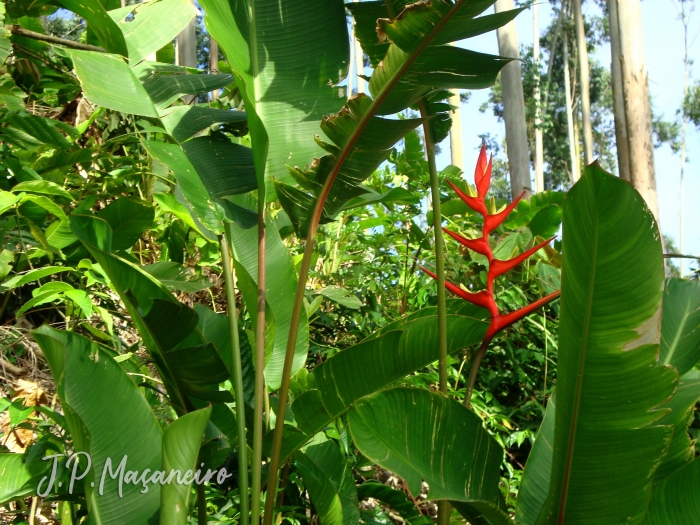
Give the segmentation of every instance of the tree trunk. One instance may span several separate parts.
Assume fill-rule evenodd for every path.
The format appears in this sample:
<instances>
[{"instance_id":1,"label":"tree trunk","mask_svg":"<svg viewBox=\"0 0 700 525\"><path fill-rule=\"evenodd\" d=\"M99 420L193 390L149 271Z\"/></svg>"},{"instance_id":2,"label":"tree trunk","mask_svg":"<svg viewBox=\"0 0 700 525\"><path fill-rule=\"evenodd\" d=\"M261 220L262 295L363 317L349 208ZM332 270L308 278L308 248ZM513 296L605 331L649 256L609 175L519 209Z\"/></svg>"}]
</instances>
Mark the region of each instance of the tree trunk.
<instances>
[{"instance_id":1,"label":"tree trunk","mask_svg":"<svg viewBox=\"0 0 700 525\"><path fill-rule=\"evenodd\" d=\"M450 130L450 140L451 164L460 168L460 170L464 171L463 147L461 123L461 101L459 88L451 90L452 96L448 101L457 108L450 112L452 122L452 126Z\"/></svg>"},{"instance_id":2,"label":"tree trunk","mask_svg":"<svg viewBox=\"0 0 700 525\"><path fill-rule=\"evenodd\" d=\"M364 57L363 53L362 48L358 39L354 37L356 71L357 93L365 93L365 80L358 75L364 74ZM353 0L355 3L361 0Z\"/></svg>"},{"instance_id":3,"label":"tree trunk","mask_svg":"<svg viewBox=\"0 0 700 525\"><path fill-rule=\"evenodd\" d=\"M209 67L210 73L214 73L218 72L218 60L219 50L218 43L210 35L209 48ZM219 90L218 89L211 92L211 100L213 101L217 99L219 94Z\"/></svg>"},{"instance_id":4,"label":"tree trunk","mask_svg":"<svg viewBox=\"0 0 700 525\"><path fill-rule=\"evenodd\" d=\"M578 157L576 151L576 139L574 131L573 113L569 63L568 35L565 30L563 36L563 40L565 95L567 125L571 170L572 183L574 183L580 178Z\"/></svg>"},{"instance_id":5,"label":"tree trunk","mask_svg":"<svg viewBox=\"0 0 700 525\"><path fill-rule=\"evenodd\" d=\"M497 30L500 56L516 58L502 69L501 77L507 152L510 172L511 189L514 199L525 189L527 198L531 193L531 184L529 168L529 159L524 100L519 55L515 21L512 21L505 26L501 27ZM495 9L497 13L513 9L513 0L496 0Z\"/></svg>"},{"instance_id":6,"label":"tree trunk","mask_svg":"<svg viewBox=\"0 0 700 525\"><path fill-rule=\"evenodd\" d=\"M193 18L177 37L177 64L181 66L197 68L196 40L196 18ZM195 95L187 95L182 98L188 105L195 99Z\"/></svg>"},{"instance_id":7,"label":"tree trunk","mask_svg":"<svg viewBox=\"0 0 700 525\"><path fill-rule=\"evenodd\" d=\"M686 163L686 154L687 132L688 117L683 106L682 115L681 148L681 165L679 187L679 252L684 255L684 179ZM691 3L690 12L686 11L686 1L680 1L679 14L683 26L684 36L684 76L683 99L684 106L688 96L690 71L690 67L692 63L688 56L689 46L688 38L689 20L693 7ZM681 278L684 277L685 269L685 258L679 258L679 273Z\"/></svg>"},{"instance_id":8,"label":"tree trunk","mask_svg":"<svg viewBox=\"0 0 700 525\"><path fill-rule=\"evenodd\" d=\"M535 114L534 118L535 138L535 153L534 157L535 177L535 192L538 193L544 191L543 150L542 121L541 117L542 113L540 93L540 77L539 70L540 48L540 39L538 17L538 5L535 1L532 6L533 14L533 58L535 74L534 79L535 83L534 90Z\"/></svg>"},{"instance_id":9,"label":"tree trunk","mask_svg":"<svg viewBox=\"0 0 700 525\"><path fill-rule=\"evenodd\" d=\"M633 185L642 195L658 223L659 215L655 177L651 113L647 74L644 61L640 0L617 0L618 28L620 39L620 58L626 127L628 136L629 166L630 178Z\"/></svg>"},{"instance_id":10,"label":"tree trunk","mask_svg":"<svg viewBox=\"0 0 700 525\"><path fill-rule=\"evenodd\" d=\"M586 164L592 163L594 159L589 89L590 84L588 55L583 18L581 8L581 0L573 0L573 8L577 41L580 77L580 88L582 115L584 154Z\"/></svg>"},{"instance_id":11,"label":"tree trunk","mask_svg":"<svg viewBox=\"0 0 700 525\"><path fill-rule=\"evenodd\" d=\"M609 18L611 49L611 67L613 102L614 119L616 138L616 146L618 162L619 176L623 179L630 181L628 139L624 111L624 101L622 85L622 79L620 59L620 39L616 0L607 0L607 5Z\"/></svg>"}]
</instances>

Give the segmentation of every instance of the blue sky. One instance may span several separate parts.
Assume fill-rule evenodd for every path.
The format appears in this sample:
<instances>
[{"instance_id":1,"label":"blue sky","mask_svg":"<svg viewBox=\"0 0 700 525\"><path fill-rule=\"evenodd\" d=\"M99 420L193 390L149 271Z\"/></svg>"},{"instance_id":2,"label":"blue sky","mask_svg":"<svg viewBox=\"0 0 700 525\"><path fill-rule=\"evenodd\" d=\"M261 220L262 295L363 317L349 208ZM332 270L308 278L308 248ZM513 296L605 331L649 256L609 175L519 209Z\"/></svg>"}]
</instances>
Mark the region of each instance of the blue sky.
<instances>
[{"instance_id":1,"label":"blue sky","mask_svg":"<svg viewBox=\"0 0 700 525\"><path fill-rule=\"evenodd\" d=\"M674 118L683 98L683 32L674 3L670 0L644 0L642 4L643 27L645 59L649 76L649 86L656 112L668 119ZM679 243L679 206L680 156L673 154L668 145L655 150L655 163L660 212L661 230ZM691 124L688 128L687 151L688 158L685 173L684 251L688 254L700 255L700 161L700 135ZM505 135L504 126L489 112L481 114L477 108L488 98L488 90L472 92L471 100L462 106L462 125L466 170L469 177L471 171L469 167L476 161L480 141L478 135L487 132L501 138ZM530 46L533 40L532 11L526 10L516 19L519 44ZM478 51L499 54L495 32L465 42L465 47ZM540 30L544 31L552 16L550 3L544 2L539 5ZM700 33L700 11L693 15L690 24L690 41ZM610 51L608 46L598 49L595 56L601 63L610 66ZM449 140L442 143L443 151L438 159L439 168L449 164ZM599 9L590 0L584 4L584 14L600 14ZM689 52L690 59L699 57L700 42L695 41ZM700 79L700 68L695 78ZM694 72L691 68L691 83Z\"/></svg>"}]
</instances>

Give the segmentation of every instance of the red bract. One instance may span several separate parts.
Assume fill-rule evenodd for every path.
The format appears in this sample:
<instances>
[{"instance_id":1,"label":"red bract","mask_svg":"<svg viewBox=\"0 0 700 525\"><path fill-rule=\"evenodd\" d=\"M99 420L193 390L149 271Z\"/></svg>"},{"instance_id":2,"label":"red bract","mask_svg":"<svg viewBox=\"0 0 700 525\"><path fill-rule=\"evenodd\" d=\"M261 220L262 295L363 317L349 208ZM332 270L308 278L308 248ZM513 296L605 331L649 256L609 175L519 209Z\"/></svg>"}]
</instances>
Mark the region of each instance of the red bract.
<instances>
[{"instance_id":1,"label":"red bract","mask_svg":"<svg viewBox=\"0 0 700 525\"><path fill-rule=\"evenodd\" d=\"M517 266L554 239L554 237L537 245L518 256L506 261L495 259L489 243L489 233L502 224L524 195L525 191L499 213L489 215L485 200L491 182L492 156L487 163L486 148L482 146L474 175L477 197L469 196L448 181L454 191L470 208L484 217L484 223L481 237L476 239L468 239L459 234L442 228L447 234L468 248L487 257L489 266L486 289L478 292L470 292L452 283L445 282L445 287L450 291L473 304L487 309L491 317L490 323L478 352L473 362L466 394L465 403L469 404L471 394L479 365L490 342L497 333L559 296L561 292L557 291L525 307L513 312L504 314L500 313L494 296L493 287L495 279ZM437 279L435 274L423 268L432 278Z\"/></svg>"}]
</instances>

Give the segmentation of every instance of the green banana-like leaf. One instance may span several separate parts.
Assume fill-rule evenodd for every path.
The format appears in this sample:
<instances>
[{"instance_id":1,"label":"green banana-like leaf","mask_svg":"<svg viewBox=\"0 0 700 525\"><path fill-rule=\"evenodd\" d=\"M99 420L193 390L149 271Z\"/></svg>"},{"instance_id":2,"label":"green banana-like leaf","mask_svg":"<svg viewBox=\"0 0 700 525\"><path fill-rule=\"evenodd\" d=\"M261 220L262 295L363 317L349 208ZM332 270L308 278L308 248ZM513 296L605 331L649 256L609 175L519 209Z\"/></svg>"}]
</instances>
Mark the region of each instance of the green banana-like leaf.
<instances>
[{"instance_id":1,"label":"green banana-like leaf","mask_svg":"<svg viewBox=\"0 0 700 525\"><path fill-rule=\"evenodd\" d=\"M563 258L556 411L551 475L548 496L536 525L568 523L605 525L622 523L637 524L642 522L650 496L655 471L668 449L673 428L656 423L664 413L659 407L674 393L679 375L673 367L657 364L664 274L660 236L655 220L642 198L629 183L606 173L594 162L565 198L563 217Z\"/></svg>"},{"instance_id":2,"label":"green banana-like leaf","mask_svg":"<svg viewBox=\"0 0 700 525\"><path fill-rule=\"evenodd\" d=\"M404 324L393 324L388 331L337 354L315 368L311 376L315 387L298 396L291 406L298 428L287 427L285 431L282 456L286 458L343 413L358 400L387 386L436 360L437 336L437 323L433 307L429 308L427 316L416 314L403 320ZM448 352L453 353L480 342L489 324L483 319L486 311L460 300L460 314L450 314L447 319ZM271 433L265 437L269 442Z\"/></svg>"},{"instance_id":3,"label":"green banana-like leaf","mask_svg":"<svg viewBox=\"0 0 700 525\"><path fill-rule=\"evenodd\" d=\"M194 167L212 199L216 200L233 195L246 193L257 188L257 183L252 152L250 148L222 139L210 136L204 136L195 138L184 143L181 147Z\"/></svg>"},{"instance_id":4,"label":"green banana-like leaf","mask_svg":"<svg viewBox=\"0 0 700 525\"><path fill-rule=\"evenodd\" d=\"M287 342L290 326L297 280L293 262L285 245L281 239L273 220L268 218L266 241L266 257L267 279L266 301L272 317L265 316L269 334L273 333L272 337L266 337L266 344L271 345L266 352L265 378L269 388L276 389L280 386ZM257 231L253 229L243 229L237 225L231 224L229 233L238 275L241 280L246 279L254 286L241 286L243 297L249 308L254 308L257 303ZM307 356L309 336L306 314L302 309L292 371L292 375L303 367Z\"/></svg>"},{"instance_id":5,"label":"green banana-like leaf","mask_svg":"<svg viewBox=\"0 0 700 525\"><path fill-rule=\"evenodd\" d=\"M349 61L349 41L343 0L292 0L272 3L260 0L202 0L200 4L205 12L205 23L209 32L217 41L236 75L248 116L260 192L270 192L268 200L274 199L272 180L292 181L285 166L303 165L321 151L312 139L323 116L340 110L345 96L336 85L345 75Z\"/></svg>"},{"instance_id":6,"label":"green banana-like leaf","mask_svg":"<svg viewBox=\"0 0 700 525\"><path fill-rule=\"evenodd\" d=\"M92 520L96 523L117 525L125 523L147 525L158 512L161 488L159 484L147 484L148 490L144 493L142 484L121 483L117 471L121 462L125 461L125 469L142 472L148 468L152 472L160 469L162 462L162 431L148 403L135 384L108 352L89 340L72 332L65 332L43 326L32 333L45 354L58 388L59 395L76 451L90 454L92 468L83 480L88 508Z\"/></svg>"},{"instance_id":7,"label":"green banana-like leaf","mask_svg":"<svg viewBox=\"0 0 700 525\"><path fill-rule=\"evenodd\" d=\"M554 439L554 426L556 401L554 393L548 403L543 421L539 430L532 449L529 455L519 490L516 506L516 522L520 525L534 525L548 495L552 463L552 447Z\"/></svg>"},{"instance_id":8,"label":"green banana-like leaf","mask_svg":"<svg viewBox=\"0 0 700 525\"><path fill-rule=\"evenodd\" d=\"M435 0L429 2L417 2L407 6L402 2L368 2L349 6L357 18L358 32L366 43L373 39L369 34L370 19L376 29L375 40L366 51L375 55L384 51L381 61L375 60L376 66L369 83L370 96L361 94L353 96L339 112L324 118L321 128L331 142L316 138L328 155L313 160L309 168L289 169L299 188L280 180L276 185L278 196L298 235L307 235L313 212L318 198L324 199L320 223L330 221L348 200L358 197L363 191L359 186L388 156L396 143L424 121L420 119L399 120L378 118L378 115L390 115L405 110L428 94L432 112L426 116L437 120L436 130L443 138L448 125L448 105L439 101L445 97L434 92L447 88L478 89L492 86L500 69L510 60L474 52L444 44L486 32L506 23L518 14L518 10L489 17L473 18L494 2L478 2ZM380 43L386 40L391 43L386 48Z\"/></svg>"},{"instance_id":9,"label":"green banana-like leaf","mask_svg":"<svg viewBox=\"0 0 700 525\"><path fill-rule=\"evenodd\" d=\"M132 114L158 118L158 113L147 91L121 57L103 53L87 51L69 50L76 74L81 84L86 98L93 104L117 111Z\"/></svg>"},{"instance_id":10,"label":"green banana-like leaf","mask_svg":"<svg viewBox=\"0 0 700 525\"><path fill-rule=\"evenodd\" d=\"M694 367L700 360L700 282L686 280L678 278L673 278L666 281L663 302L663 315L660 354L660 363L674 365L681 376Z\"/></svg>"},{"instance_id":11,"label":"green banana-like leaf","mask_svg":"<svg viewBox=\"0 0 700 525\"><path fill-rule=\"evenodd\" d=\"M192 69L170 64L144 61L132 67L132 72L142 84L156 108L162 111L183 95L195 95L212 91L224 87L233 82L233 76L228 74L195 74Z\"/></svg>"},{"instance_id":12,"label":"green banana-like leaf","mask_svg":"<svg viewBox=\"0 0 700 525\"><path fill-rule=\"evenodd\" d=\"M700 522L700 459L696 459L670 476L654 487L648 513L643 525L694 525Z\"/></svg>"},{"instance_id":13,"label":"green banana-like leaf","mask_svg":"<svg viewBox=\"0 0 700 525\"><path fill-rule=\"evenodd\" d=\"M222 222L225 215L223 209L213 201L200 177L192 164L180 147L175 144L168 144L163 142L149 141L142 141L150 156L167 166L173 173L185 199L191 206L198 219L209 229L219 235L222 231Z\"/></svg>"},{"instance_id":14,"label":"green banana-like leaf","mask_svg":"<svg viewBox=\"0 0 700 525\"><path fill-rule=\"evenodd\" d=\"M359 519L358 499L352 467L341 454L337 444L331 441L326 441L320 444L308 446L304 451L297 452L294 457L294 463L303 480L312 502L318 513L320 525L354 525L358 523Z\"/></svg>"},{"instance_id":15,"label":"green banana-like leaf","mask_svg":"<svg viewBox=\"0 0 700 525\"><path fill-rule=\"evenodd\" d=\"M236 111L217 109L206 107L185 105L187 106L173 106L164 110L161 114L161 121L168 132L175 140L181 143L191 137L196 133L216 123L234 124L242 128L245 124L247 120L246 114L240 111Z\"/></svg>"},{"instance_id":16,"label":"green banana-like leaf","mask_svg":"<svg viewBox=\"0 0 700 525\"><path fill-rule=\"evenodd\" d=\"M426 390L410 388L393 388L364 398L355 404L348 414L349 427L354 443L363 454L377 464L401 476L415 498L421 491L421 481L425 481L429 487L428 499L448 499L473 524L504 525L510 523L498 486L500 478L499 469L504 451L483 427L482 422L475 414L456 401Z\"/></svg>"},{"instance_id":17,"label":"green banana-like leaf","mask_svg":"<svg viewBox=\"0 0 700 525\"><path fill-rule=\"evenodd\" d=\"M11 53L12 49L10 38L11 33L4 27L5 17L6 12L5 5L4 1L0 1L0 63L4 63Z\"/></svg>"},{"instance_id":18,"label":"green banana-like leaf","mask_svg":"<svg viewBox=\"0 0 700 525\"><path fill-rule=\"evenodd\" d=\"M197 469L197 461L203 434L211 413L211 406L189 413L179 418L168 427L163 434L162 452L163 460L163 470L166 474L176 470L183 473L190 470L194 473ZM160 513L160 523L176 525L186 525L192 492L191 487L192 483L187 484L183 483L173 482L163 486L161 490Z\"/></svg>"},{"instance_id":19,"label":"green banana-like leaf","mask_svg":"<svg viewBox=\"0 0 700 525\"><path fill-rule=\"evenodd\" d=\"M123 32L129 54L129 61L132 66L158 51L166 45L173 41L196 14L193 3L188 0L162 0L158 1L152 1L138 5L131 6L134 17L129 23L122 19L118 25Z\"/></svg>"},{"instance_id":20,"label":"green banana-like leaf","mask_svg":"<svg viewBox=\"0 0 700 525\"><path fill-rule=\"evenodd\" d=\"M108 53L113 53L127 57L129 51L126 44L124 35L119 27L109 15L106 11L102 3L88 0L57 0L60 5L84 18L88 25L88 27L96 36L100 44Z\"/></svg>"},{"instance_id":21,"label":"green banana-like leaf","mask_svg":"<svg viewBox=\"0 0 700 525\"><path fill-rule=\"evenodd\" d=\"M659 466L655 474L655 484L691 461L695 459L695 441L691 439L687 429L695 417L695 406L700 397L700 371L692 370L680 378L677 390L669 401L663 405L663 409L670 409L669 413L665 414L658 422L659 425L673 425L673 437L668 452Z\"/></svg>"}]
</instances>

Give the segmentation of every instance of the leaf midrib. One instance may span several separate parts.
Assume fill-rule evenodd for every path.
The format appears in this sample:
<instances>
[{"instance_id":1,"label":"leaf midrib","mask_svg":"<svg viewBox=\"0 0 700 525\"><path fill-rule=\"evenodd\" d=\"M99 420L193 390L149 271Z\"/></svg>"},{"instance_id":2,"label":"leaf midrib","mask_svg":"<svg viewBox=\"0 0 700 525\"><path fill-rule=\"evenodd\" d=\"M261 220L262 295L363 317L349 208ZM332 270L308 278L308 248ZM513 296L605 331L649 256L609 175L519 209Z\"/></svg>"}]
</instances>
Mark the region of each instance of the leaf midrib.
<instances>
[{"instance_id":1,"label":"leaf midrib","mask_svg":"<svg viewBox=\"0 0 700 525\"><path fill-rule=\"evenodd\" d=\"M588 297L581 348L576 385L574 404L565 464L565 469L557 518L557 525L563 525L568 492L575 441L581 398L583 379L583 374L585 366L587 343L590 331L591 318L591 314L595 284L599 229L599 219L598 214L595 214L593 249L591 256L591 271L588 289Z\"/></svg>"}]
</instances>

